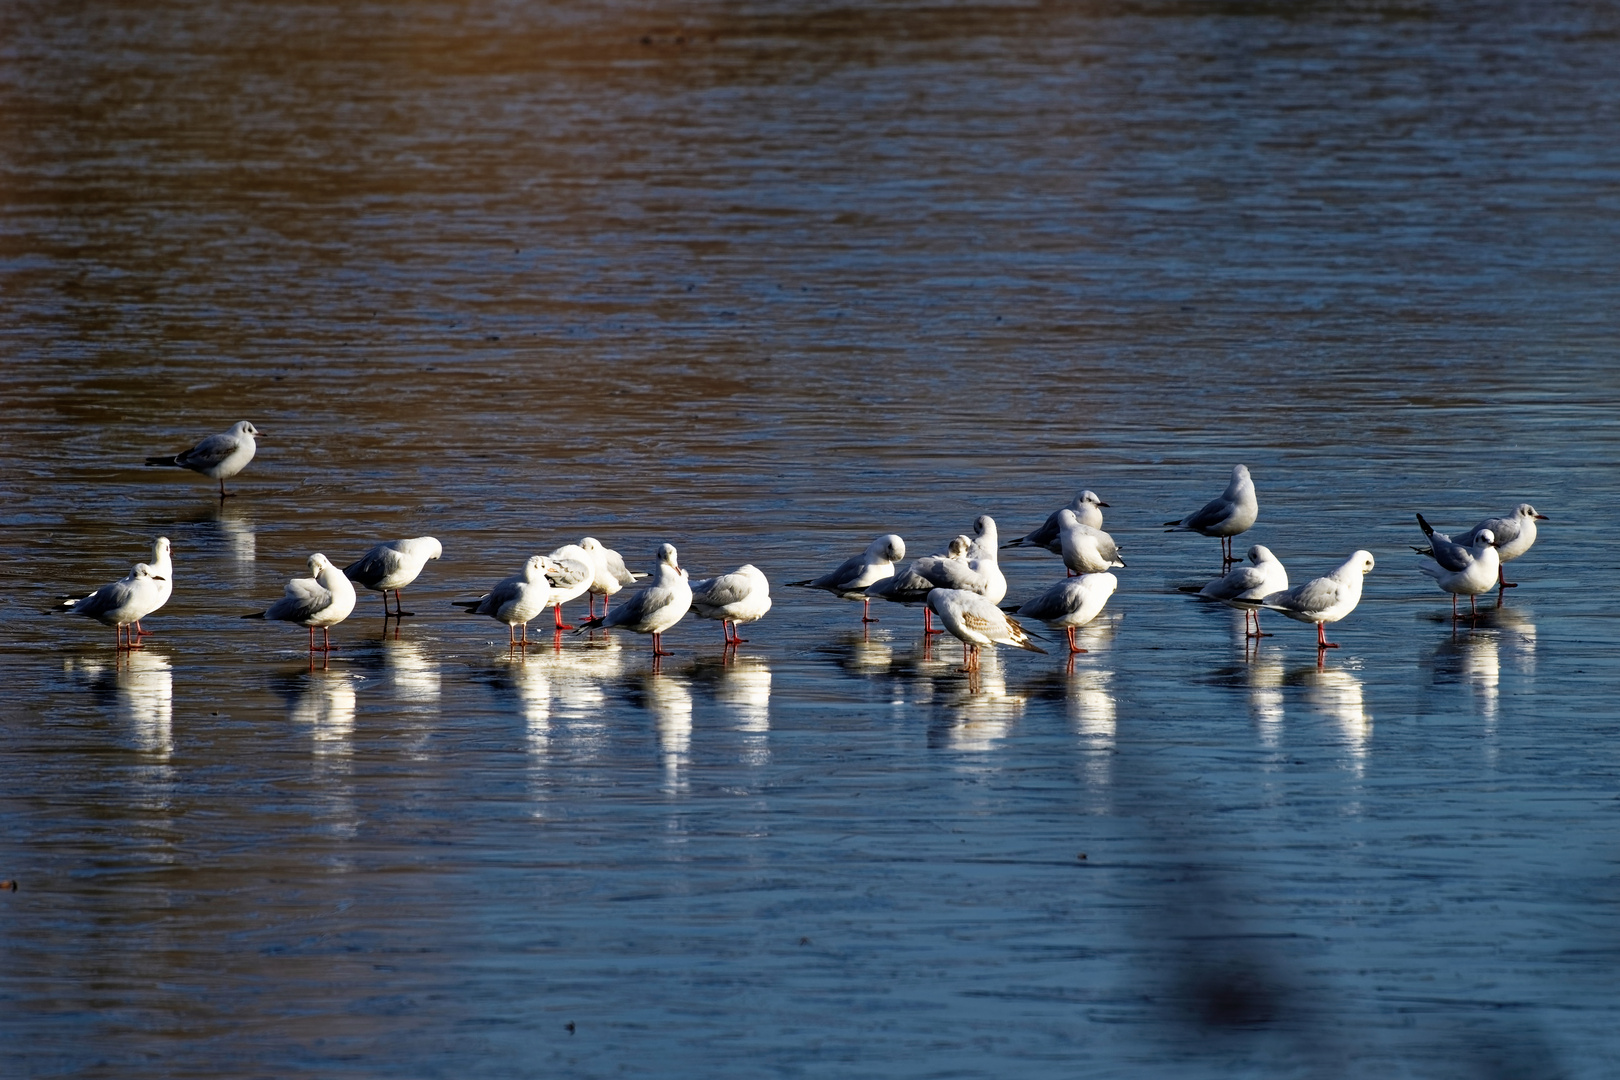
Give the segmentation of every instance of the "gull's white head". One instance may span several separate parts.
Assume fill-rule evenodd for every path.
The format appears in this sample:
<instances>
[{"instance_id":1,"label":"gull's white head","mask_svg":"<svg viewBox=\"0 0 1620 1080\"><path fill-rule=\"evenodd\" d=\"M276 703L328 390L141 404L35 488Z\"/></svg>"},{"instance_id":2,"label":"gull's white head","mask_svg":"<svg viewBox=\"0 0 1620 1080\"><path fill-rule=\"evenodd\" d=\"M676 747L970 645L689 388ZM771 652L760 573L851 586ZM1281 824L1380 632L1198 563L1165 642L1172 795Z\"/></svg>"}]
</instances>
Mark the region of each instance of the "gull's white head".
<instances>
[{"instance_id":1,"label":"gull's white head","mask_svg":"<svg viewBox=\"0 0 1620 1080\"><path fill-rule=\"evenodd\" d=\"M133 566L130 577L137 580L143 578L155 580L165 580L162 576L156 573L153 567L145 563L138 563Z\"/></svg>"},{"instance_id":2,"label":"gull's white head","mask_svg":"<svg viewBox=\"0 0 1620 1080\"><path fill-rule=\"evenodd\" d=\"M530 583L536 583L544 579L546 564L550 561L540 554L530 557L525 563L523 572L525 580Z\"/></svg>"},{"instance_id":3,"label":"gull's white head","mask_svg":"<svg viewBox=\"0 0 1620 1080\"><path fill-rule=\"evenodd\" d=\"M949 542L946 555L947 559L958 560L964 558L972 544L970 538L965 535L958 535Z\"/></svg>"},{"instance_id":4,"label":"gull's white head","mask_svg":"<svg viewBox=\"0 0 1620 1080\"><path fill-rule=\"evenodd\" d=\"M1077 501L1085 505L1089 505L1099 507L1107 507L1111 504L1102 501L1096 493L1088 489L1081 492Z\"/></svg>"},{"instance_id":5,"label":"gull's white head","mask_svg":"<svg viewBox=\"0 0 1620 1080\"><path fill-rule=\"evenodd\" d=\"M1494 547L1496 542L1496 537L1494 531L1487 529L1483 529L1476 535L1475 546L1480 548L1489 547Z\"/></svg>"},{"instance_id":6,"label":"gull's white head","mask_svg":"<svg viewBox=\"0 0 1620 1080\"><path fill-rule=\"evenodd\" d=\"M975 538L996 537L996 524L990 515L984 514L977 517L974 523L974 534Z\"/></svg>"},{"instance_id":7,"label":"gull's white head","mask_svg":"<svg viewBox=\"0 0 1620 1080\"><path fill-rule=\"evenodd\" d=\"M257 437L260 433L252 423L247 421L241 421L234 425L231 430L233 434L239 436Z\"/></svg>"},{"instance_id":8,"label":"gull's white head","mask_svg":"<svg viewBox=\"0 0 1620 1080\"><path fill-rule=\"evenodd\" d=\"M1257 566L1265 561L1277 561L1273 553L1265 545L1252 545L1245 558L1252 564Z\"/></svg>"},{"instance_id":9,"label":"gull's white head","mask_svg":"<svg viewBox=\"0 0 1620 1080\"><path fill-rule=\"evenodd\" d=\"M868 548L868 553L879 560L892 563L903 560L905 556L905 545L903 540L898 534L886 534L877 538Z\"/></svg>"},{"instance_id":10,"label":"gull's white head","mask_svg":"<svg viewBox=\"0 0 1620 1080\"><path fill-rule=\"evenodd\" d=\"M406 542L413 552L425 552L425 557L430 560L438 560L442 555L442 546L436 538L429 536L410 539Z\"/></svg>"},{"instance_id":11,"label":"gull's white head","mask_svg":"<svg viewBox=\"0 0 1620 1080\"><path fill-rule=\"evenodd\" d=\"M171 542L168 537L160 536L154 541L154 551L157 557L161 559L162 556L168 554L171 550Z\"/></svg>"},{"instance_id":12,"label":"gull's white head","mask_svg":"<svg viewBox=\"0 0 1620 1080\"><path fill-rule=\"evenodd\" d=\"M1515 512L1516 516L1523 518L1530 518L1540 520L1549 520L1545 515L1539 514L1531 504L1523 503L1517 506Z\"/></svg>"},{"instance_id":13,"label":"gull's white head","mask_svg":"<svg viewBox=\"0 0 1620 1080\"><path fill-rule=\"evenodd\" d=\"M324 554L318 552L313 554L308 558L307 563L309 569L312 576L318 577L322 570L332 565Z\"/></svg>"},{"instance_id":14,"label":"gull's white head","mask_svg":"<svg viewBox=\"0 0 1620 1080\"><path fill-rule=\"evenodd\" d=\"M1071 509L1065 508L1059 512L1059 521L1061 527L1068 528L1073 528L1079 524L1078 516Z\"/></svg>"},{"instance_id":15,"label":"gull's white head","mask_svg":"<svg viewBox=\"0 0 1620 1080\"><path fill-rule=\"evenodd\" d=\"M1350 563L1359 567L1363 575L1370 572L1375 566L1374 556L1366 550L1358 550L1351 556Z\"/></svg>"},{"instance_id":16,"label":"gull's white head","mask_svg":"<svg viewBox=\"0 0 1620 1080\"><path fill-rule=\"evenodd\" d=\"M664 543L657 550L657 560L660 565L667 565L676 570L680 569L678 562L676 549L672 544Z\"/></svg>"}]
</instances>

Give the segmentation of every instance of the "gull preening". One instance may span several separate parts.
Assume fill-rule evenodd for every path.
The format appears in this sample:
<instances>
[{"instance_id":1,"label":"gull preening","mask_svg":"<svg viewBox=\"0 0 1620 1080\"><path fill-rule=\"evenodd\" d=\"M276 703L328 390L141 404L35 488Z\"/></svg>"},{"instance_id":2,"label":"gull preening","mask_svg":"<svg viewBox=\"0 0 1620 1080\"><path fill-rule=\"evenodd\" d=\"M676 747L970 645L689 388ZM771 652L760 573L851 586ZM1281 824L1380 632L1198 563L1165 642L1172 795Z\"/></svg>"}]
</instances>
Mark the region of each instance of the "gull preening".
<instances>
[{"instance_id":1,"label":"gull preening","mask_svg":"<svg viewBox=\"0 0 1620 1080\"><path fill-rule=\"evenodd\" d=\"M897 534L885 534L872 541L862 554L850 557L833 570L816 578L787 583L792 587L807 587L825 590L842 599L863 601L863 624L878 621L870 616L868 588L895 575L895 563L905 559L905 543Z\"/></svg>"},{"instance_id":2,"label":"gull preening","mask_svg":"<svg viewBox=\"0 0 1620 1080\"><path fill-rule=\"evenodd\" d=\"M147 466L176 466L192 470L210 479L219 480L221 499L233 494L226 491L224 481L240 473L254 457L256 450L255 438L260 434L251 422L243 421L234 425L226 432L207 437L188 450L172 455L147 457Z\"/></svg>"},{"instance_id":3,"label":"gull preening","mask_svg":"<svg viewBox=\"0 0 1620 1080\"><path fill-rule=\"evenodd\" d=\"M1537 520L1550 520L1528 503L1521 503L1512 511L1502 516L1485 519L1467 532L1449 537L1452 541L1467 548L1472 548L1480 533L1487 531L1492 532L1499 560L1497 583L1501 590L1511 587L1517 587L1517 583L1507 583L1501 565L1513 560L1526 553L1537 539ZM1432 549L1419 548L1419 554L1433 555Z\"/></svg>"},{"instance_id":4,"label":"gull preening","mask_svg":"<svg viewBox=\"0 0 1620 1080\"><path fill-rule=\"evenodd\" d=\"M519 573L501 580L485 594L472 601L452 601L456 605L474 614L486 615L506 624L509 629L509 647L527 646L527 624L544 610L548 603L550 590L545 570L546 557L537 555L529 558ZM519 625L523 628L521 642L516 631Z\"/></svg>"},{"instance_id":5,"label":"gull preening","mask_svg":"<svg viewBox=\"0 0 1620 1080\"><path fill-rule=\"evenodd\" d=\"M940 633L932 627L931 610L925 605L928 594L936 588L959 589L996 597L991 603L998 603L1005 594L1006 583L994 561L971 558L975 540L960 534L952 540L944 554L927 556L913 561L906 569L880 581L866 590L868 596L906 605L924 604L925 634Z\"/></svg>"},{"instance_id":6,"label":"gull preening","mask_svg":"<svg viewBox=\"0 0 1620 1080\"><path fill-rule=\"evenodd\" d=\"M1062 554L1060 523L1060 515L1066 510L1074 514L1079 523L1098 530L1103 529L1103 516L1100 508L1110 506L1088 488L1080 492L1069 505L1051 513L1040 527L1028 534L1002 546L1006 548L1029 546L1041 547L1055 554Z\"/></svg>"},{"instance_id":7,"label":"gull preening","mask_svg":"<svg viewBox=\"0 0 1620 1080\"><path fill-rule=\"evenodd\" d=\"M561 611L561 605L589 592L596 583L598 568L595 558L583 546L570 544L554 549L547 558L546 575L551 587L549 602L554 612L555 629L560 630L566 627Z\"/></svg>"},{"instance_id":8,"label":"gull preening","mask_svg":"<svg viewBox=\"0 0 1620 1080\"><path fill-rule=\"evenodd\" d=\"M311 577L291 579L284 588L284 596L265 611L243 617L296 623L309 629L309 651L331 652L329 629L349 617L356 604L356 595L352 584L344 574L321 553L314 553L307 559ZM323 630L323 645L318 651L312 642L315 628Z\"/></svg>"},{"instance_id":9,"label":"gull preening","mask_svg":"<svg viewBox=\"0 0 1620 1080\"><path fill-rule=\"evenodd\" d=\"M654 659L671 654L661 649L661 635L679 622L692 605L693 595L687 572L679 567L676 548L666 542L658 550L651 582L628 601L608 614L588 619L575 630L576 634L596 627L621 628L651 635Z\"/></svg>"},{"instance_id":10,"label":"gull preening","mask_svg":"<svg viewBox=\"0 0 1620 1080\"><path fill-rule=\"evenodd\" d=\"M750 563L733 572L691 583L691 611L701 618L721 621L726 644L732 646L746 642L737 633L737 627L759 620L768 612L771 606L768 581L763 573Z\"/></svg>"},{"instance_id":11,"label":"gull preening","mask_svg":"<svg viewBox=\"0 0 1620 1080\"><path fill-rule=\"evenodd\" d=\"M1221 496L1211 501L1194 513L1177 521L1165 522L1167 532L1182 530L1192 531L1222 540L1223 567L1234 561L1232 554L1232 537L1248 530L1258 518L1258 503L1255 489L1247 467L1240 464L1233 468L1230 482Z\"/></svg>"},{"instance_id":12,"label":"gull preening","mask_svg":"<svg viewBox=\"0 0 1620 1080\"><path fill-rule=\"evenodd\" d=\"M1118 579L1109 572L1095 572L1063 580L1017 609L1015 614L1066 630L1070 655L1087 652L1076 644L1075 634L1077 630L1093 621L1101 612L1118 585Z\"/></svg>"},{"instance_id":13,"label":"gull preening","mask_svg":"<svg viewBox=\"0 0 1620 1080\"><path fill-rule=\"evenodd\" d=\"M1259 609L1242 601L1258 601L1273 593L1284 592L1289 588L1287 573L1279 559L1265 545L1253 545L1246 554L1247 565L1239 565L1223 576L1208 583L1196 594L1202 598L1221 602L1245 612L1245 637L1263 637L1259 623ZM1249 629L1251 614L1254 626L1252 634Z\"/></svg>"},{"instance_id":14,"label":"gull preening","mask_svg":"<svg viewBox=\"0 0 1620 1080\"><path fill-rule=\"evenodd\" d=\"M1361 598L1364 575L1374 568L1374 557L1366 550L1357 550L1342 564L1326 576L1313 579L1292 589L1270 593L1260 600L1241 602L1276 611L1294 620L1318 625L1318 650L1340 647L1325 640L1325 624L1339 621L1351 613Z\"/></svg>"},{"instance_id":15,"label":"gull preening","mask_svg":"<svg viewBox=\"0 0 1620 1080\"><path fill-rule=\"evenodd\" d=\"M1471 615L1477 616L1477 596L1487 592L1497 584L1500 568L1500 556L1495 546L1496 538L1492 530L1479 528L1470 531L1471 543L1466 545L1434 530L1420 513L1416 518L1430 541L1429 555L1434 562L1421 564L1418 570L1434 579L1442 590L1452 594L1453 620L1457 618L1457 597L1464 594L1470 597Z\"/></svg>"},{"instance_id":16,"label":"gull preening","mask_svg":"<svg viewBox=\"0 0 1620 1080\"><path fill-rule=\"evenodd\" d=\"M588 617L595 617L594 597L603 596L603 615L608 613L608 597L618 593L622 588L647 575L630 571L626 566L619 552L607 547L594 537L587 536L580 541L579 546L589 554L596 572L589 590L588 605Z\"/></svg>"},{"instance_id":17,"label":"gull preening","mask_svg":"<svg viewBox=\"0 0 1620 1080\"><path fill-rule=\"evenodd\" d=\"M1072 574L1104 573L1113 568L1125 568L1119 549L1111 536L1100 529L1083 524L1073 512L1066 508L1058 512L1060 552L1065 565Z\"/></svg>"},{"instance_id":18,"label":"gull preening","mask_svg":"<svg viewBox=\"0 0 1620 1080\"><path fill-rule=\"evenodd\" d=\"M171 582L156 573L154 567L144 562L136 564L125 578L104 586L75 602L67 609L70 613L93 618L104 625L116 627L118 650L140 648L138 621L161 608L170 594Z\"/></svg>"},{"instance_id":19,"label":"gull preening","mask_svg":"<svg viewBox=\"0 0 1620 1080\"><path fill-rule=\"evenodd\" d=\"M946 630L964 643L964 670L976 670L979 665L979 648L987 644L1004 644L1039 653L1046 652L1034 644L1023 628L981 593L951 588L934 588L926 596L927 609L938 615Z\"/></svg>"},{"instance_id":20,"label":"gull preening","mask_svg":"<svg viewBox=\"0 0 1620 1080\"><path fill-rule=\"evenodd\" d=\"M410 616L415 614L401 610L400 590L414 582L422 571L427 561L440 559L443 548L437 539L427 536L381 543L371 548L358 560L343 568L342 573L352 583L382 594L386 618ZM391 590L394 594L395 610L388 609L388 594Z\"/></svg>"}]
</instances>

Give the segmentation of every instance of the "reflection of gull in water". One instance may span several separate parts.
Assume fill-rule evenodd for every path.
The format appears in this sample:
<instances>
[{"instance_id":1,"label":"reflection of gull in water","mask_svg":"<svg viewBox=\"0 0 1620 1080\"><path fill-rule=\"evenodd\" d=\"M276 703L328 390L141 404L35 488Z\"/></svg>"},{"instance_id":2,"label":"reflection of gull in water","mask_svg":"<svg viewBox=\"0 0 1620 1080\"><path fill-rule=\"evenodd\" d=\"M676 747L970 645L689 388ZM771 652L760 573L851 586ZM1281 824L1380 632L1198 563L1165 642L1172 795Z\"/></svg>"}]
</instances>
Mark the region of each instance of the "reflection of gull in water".
<instances>
[{"instance_id":1,"label":"reflection of gull in water","mask_svg":"<svg viewBox=\"0 0 1620 1080\"><path fill-rule=\"evenodd\" d=\"M395 639L385 637L382 642L382 653L386 667L392 674L396 694L404 700L427 704L436 703L440 696L441 678L439 664L431 659L421 643L411 640Z\"/></svg>"},{"instance_id":2,"label":"reflection of gull in water","mask_svg":"<svg viewBox=\"0 0 1620 1080\"><path fill-rule=\"evenodd\" d=\"M1366 753L1372 730L1372 719L1367 713L1364 705L1362 684L1354 675L1342 669L1310 667L1297 668L1287 680L1304 688L1306 701L1316 712L1330 717L1336 722L1358 765Z\"/></svg>"},{"instance_id":3,"label":"reflection of gull in water","mask_svg":"<svg viewBox=\"0 0 1620 1080\"><path fill-rule=\"evenodd\" d=\"M1434 652L1434 680L1436 684L1456 682L1467 689L1475 704L1475 710L1484 722L1488 733L1493 733L1498 711L1500 676L1500 657L1498 634L1476 631L1440 641Z\"/></svg>"},{"instance_id":4,"label":"reflection of gull in water","mask_svg":"<svg viewBox=\"0 0 1620 1080\"><path fill-rule=\"evenodd\" d=\"M551 707L551 681L541 665L533 663L520 654L506 662L505 682L513 691L526 722L531 748L543 750L548 739Z\"/></svg>"},{"instance_id":5,"label":"reflection of gull in water","mask_svg":"<svg viewBox=\"0 0 1620 1080\"><path fill-rule=\"evenodd\" d=\"M1113 671L1085 668L1067 678L1066 696L1067 710L1080 741L1082 775L1089 787L1105 788L1111 783L1111 771L1117 727L1116 700L1111 690Z\"/></svg>"},{"instance_id":6,"label":"reflection of gull in water","mask_svg":"<svg viewBox=\"0 0 1620 1080\"><path fill-rule=\"evenodd\" d=\"M316 755L347 755L353 750L351 745L356 709L356 696L352 680L346 675L316 672L309 675L306 687L298 697L290 716L292 722L310 725Z\"/></svg>"},{"instance_id":7,"label":"reflection of gull in water","mask_svg":"<svg viewBox=\"0 0 1620 1080\"><path fill-rule=\"evenodd\" d=\"M990 750L1009 735L1013 724L1022 714L1027 700L1022 694L1009 694L1000 655L992 650L981 659L980 665L966 686L949 701L951 726L945 730L945 745L958 751L981 752ZM950 682L960 685L961 679L953 675Z\"/></svg>"},{"instance_id":8,"label":"reflection of gull in water","mask_svg":"<svg viewBox=\"0 0 1620 1080\"><path fill-rule=\"evenodd\" d=\"M741 658L721 673L715 691L716 700L732 709L737 716L738 730L752 732L769 731L769 707L772 679L771 670L763 660L756 658Z\"/></svg>"},{"instance_id":9,"label":"reflection of gull in water","mask_svg":"<svg viewBox=\"0 0 1620 1080\"><path fill-rule=\"evenodd\" d=\"M652 713L665 773L665 791L683 790L685 784L681 769L688 762L692 729L693 697L685 681L655 673L644 677L640 682L645 707Z\"/></svg>"},{"instance_id":10,"label":"reflection of gull in water","mask_svg":"<svg viewBox=\"0 0 1620 1080\"><path fill-rule=\"evenodd\" d=\"M119 696L128 714L136 746L139 750L167 757L172 751L172 722L173 676L171 663L160 654L142 651L132 653L118 664L115 679Z\"/></svg>"},{"instance_id":11,"label":"reflection of gull in water","mask_svg":"<svg viewBox=\"0 0 1620 1080\"><path fill-rule=\"evenodd\" d=\"M1285 714L1283 688L1286 678L1283 665L1279 659L1270 655L1263 657L1257 655L1247 668L1248 697L1252 717L1259 727L1262 742L1273 749L1277 744Z\"/></svg>"},{"instance_id":12,"label":"reflection of gull in water","mask_svg":"<svg viewBox=\"0 0 1620 1080\"><path fill-rule=\"evenodd\" d=\"M560 716L600 716L608 698L602 684L619 678L624 665L624 651L619 641L610 636L579 647L544 652L529 658L529 665L545 672L551 680L555 702Z\"/></svg>"}]
</instances>

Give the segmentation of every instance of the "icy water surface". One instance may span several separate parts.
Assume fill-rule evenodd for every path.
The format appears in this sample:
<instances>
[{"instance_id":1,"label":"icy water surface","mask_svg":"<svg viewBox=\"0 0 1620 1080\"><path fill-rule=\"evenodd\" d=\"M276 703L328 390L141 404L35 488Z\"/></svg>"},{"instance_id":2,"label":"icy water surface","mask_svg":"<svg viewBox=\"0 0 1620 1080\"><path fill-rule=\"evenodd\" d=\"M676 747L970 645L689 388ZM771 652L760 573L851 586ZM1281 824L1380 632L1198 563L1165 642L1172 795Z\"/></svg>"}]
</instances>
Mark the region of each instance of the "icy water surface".
<instances>
[{"instance_id":1,"label":"icy water surface","mask_svg":"<svg viewBox=\"0 0 1620 1080\"><path fill-rule=\"evenodd\" d=\"M0 1038L11 1073L29 1076L508 1076L1609 1077L1620 1054L1616 573L1620 19L1609 4L1152 3L1010 5L22 4L0 5L0 636L0 879ZM987 512L1016 537L1085 486L1100 492L1130 567L1079 658L991 652L970 684L954 641L924 647L918 612L892 608L864 635L855 604L787 588L893 530L926 555ZM772 579L776 606L730 657L714 624L683 621L658 672L636 636L553 639L513 656L501 625L453 609L526 558L592 533L644 568L666 540L696 577L754 562ZM1236 461L1252 468L1263 508L1254 531L1302 582L1366 547L1379 564L1320 664L1310 627L1266 618L1275 636L1245 647L1240 617L1179 594L1218 570L1217 542L1159 529L1219 492ZM427 534L443 542L395 629L370 593L312 669L299 628L248 622L319 549L343 566L376 540ZM1550 517L1502 606L1453 628L1447 598L1417 572L1415 511L1456 530L1525 499ZM88 620L39 615L59 594L119 578L159 534L174 540L176 593L133 656ZM201 478L139 464L243 418L265 434L224 506ZM1013 599L1060 577L1054 556L1006 552Z\"/></svg>"}]
</instances>

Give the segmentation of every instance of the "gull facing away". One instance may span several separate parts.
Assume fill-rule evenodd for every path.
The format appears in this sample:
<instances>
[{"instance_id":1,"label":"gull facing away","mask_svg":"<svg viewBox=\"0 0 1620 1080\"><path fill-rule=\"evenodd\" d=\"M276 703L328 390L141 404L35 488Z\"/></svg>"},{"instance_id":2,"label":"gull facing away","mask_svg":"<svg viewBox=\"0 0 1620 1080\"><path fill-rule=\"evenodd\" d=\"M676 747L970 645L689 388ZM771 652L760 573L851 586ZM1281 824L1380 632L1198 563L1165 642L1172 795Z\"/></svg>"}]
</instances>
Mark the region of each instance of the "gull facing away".
<instances>
[{"instance_id":1,"label":"gull facing away","mask_svg":"<svg viewBox=\"0 0 1620 1080\"><path fill-rule=\"evenodd\" d=\"M1052 512L1040 527L1023 537L1010 541L1004 548L1027 546L1041 547L1055 554L1062 554L1060 526L1060 514L1066 509L1072 512L1081 524L1100 531L1103 527L1103 516L1100 508L1110 506L1088 488L1080 492L1069 505Z\"/></svg>"},{"instance_id":2,"label":"gull facing away","mask_svg":"<svg viewBox=\"0 0 1620 1080\"><path fill-rule=\"evenodd\" d=\"M659 548L651 582L628 601L608 614L588 619L575 630L576 634L598 627L612 628L617 627L651 635L654 658L673 654L661 650L661 635L676 624L692 606L693 594L687 572L679 567L676 548L667 542Z\"/></svg>"},{"instance_id":3,"label":"gull facing away","mask_svg":"<svg viewBox=\"0 0 1620 1080\"><path fill-rule=\"evenodd\" d=\"M1258 507L1256 492L1247 467L1240 464L1233 468L1230 482L1221 496L1211 501L1199 510L1178 521L1165 522L1167 532L1186 530L1221 539L1224 565L1228 565L1235 560L1232 554L1232 537L1248 530L1257 521Z\"/></svg>"},{"instance_id":4,"label":"gull facing away","mask_svg":"<svg viewBox=\"0 0 1620 1080\"><path fill-rule=\"evenodd\" d=\"M1435 561L1418 566L1420 571L1436 580L1442 590L1453 595L1453 619L1457 619L1457 596L1470 595L1471 615L1477 616L1477 596L1487 592L1497 584L1500 568L1500 557L1495 545L1495 534L1489 529L1471 529L1472 543L1466 546L1433 529L1419 513L1416 518L1430 540L1429 556Z\"/></svg>"},{"instance_id":5,"label":"gull facing away","mask_svg":"<svg viewBox=\"0 0 1620 1080\"><path fill-rule=\"evenodd\" d=\"M1066 630L1070 654L1085 653L1077 644L1075 638L1076 630L1090 623L1101 613L1107 601L1117 588L1119 580L1109 572L1086 573L1060 582L1017 609L1016 614Z\"/></svg>"},{"instance_id":6,"label":"gull facing away","mask_svg":"<svg viewBox=\"0 0 1620 1080\"><path fill-rule=\"evenodd\" d=\"M928 609L939 616L946 630L963 642L965 671L978 670L980 646L988 644L1004 644L1043 654L1045 650L1035 645L1019 623L1012 619L985 596L977 592L946 588L935 588L927 594L926 603Z\"/></svg>"},{"instance_id":7,"label":"gull facing away","mask_svg":"<svg viewBox=\"0 0 1620 1080\"><path fill-rule=\"evenodd\" d=\"M907 605L925 604L929 592L936 588L952 588L983 593L991 586L976 560L970 562L969 555L973 541L964 534L952 539L945 553L916 559L905 569L880 580L866 590L866 596ZM925 606L925 635L943 632L933 629L931 609Z\"/></svg>"},{"instance_id":8,"label":"gull facing away","mask_svg":"<svg viewBox=\"0 0 1620 1080\"><path fill-rule=\"evenodd\" d=\"M746 642L737 634L737 627L759 620L768 612L771 606L768 581L762 572L750 563L733 572L691 583L691 611L701 618L721 621L726 644L733 646Z\"/></svg>"},{"instance_id":9,"label":"gull facing away","mask_svg":"<svg viewBox=\"0 0 1620 1080\"><path fill-rule=\"evenodd\" d=\"M410 616L415 613L402 611L399 590L414 582L424 568L426 561L440 559L443 546L431 536L391 541L374 546L358 560L344 568L342 572L352 583L382 594L386 618ZM388 594L391 590L395 595L395 611L388 610Z\"/></svg>"},{"instance_id":10,"label":"gull facing away","mask_svg":"<svg viewBox=\"0 0 1620 1080\"><path fill-rule=\"evenodd\" d=\"M791 587L805 587L825 590L844 600L859 600L863 602L863 624L879 621L870 616L868 588L895 575L895 564L905 558L905 543L897 534L885 534L874 539L862 554L850 557L833 570L816 578L787 583Z\"/></svg>"},{"instance_id":11,"label":"gull facing away","mask_svg":"<svg viewBox=\"0 0 1620 1080\"><path fill-rule=\"evenodd\" d=\"M141 647L136 628L140 619L161 608L168 598L170 583L156 574L152 566L143 562L135 565L124 579L101 587L68 607L69 613L89 617L117 629L117 650L135 649ZM125 627L129 627L127 645L125 638Z\"/></svg>"},{"instance_id":12,"label":"gull facing away","mask_svg":"<svg viewBox=\"0 0 1620 1080\"><path fill-rule=\"evenodd\" d=\"M1316 624L1318 629L1318 649L1337 648L1338 644L1325 641L1324 624L1340 621L1354 610L1361 597L1364 576L1374 568L1374 557L1366 550L1357 550L1342 564L1326 576L1313 579L1290 590L1274 592L1257 601L1242 601L1238 603L1268 608L1297 621Z\"/></svg>"},{"instance_id":13,"label":"gull facing away","mask_svg":"<svg viewBox=\"0 0 1620 1080\"><path fill-rule=\"evenodd\" d=\"M1197 594L1200 598L1221 602L1245 612L1245 637L1263 637L1259 624L1259 609L1238 601L1258 601L1271 594L1288 590L1289 584L1285 567L1265 545L1253 545L1246 554L1247 565L1239 565L1225 575L1206 584ZM1251 614L1255 628L1250 633L1249 624Z\"/></svg>"},{"instance_id":14,"label":"gull facing away","mask_svg":"<svg viewBox=\"0 0 1620 1080\"><path fill-rule=\"evenodd\" d=\"M628 570L620 554L615 550L608 548L595 538L587 536L581 540L579 546L590 554L596 573L589 591L588 606L588 617L594 617L594 596L603 596L603 614L606 615L608 608L607 598L619 592L622 588L647 575Z\"/></svg>"},{"instance_id":15,"label":"gull facing away","mask_svg":"<svg viewBox=\"0 0 1620 1080\"><path fill-rule=\"evenodd\" d=\"M1073 574L1103 573L1112 568L1126 568L1118 548L1108 532L1082 524L1072 511L1065 509L1059 511L1060 549L1066 567Z\"/></svg>"},{"instance_id":16,"label":"gull facing away","mask_svg":"<svg viewBox=\"0 0 1620 1080\"><path fill-rule=\"evenodd\" d=\"M561 605L589 592L595 584L598 567L591 553L579 545L568 544L556 549L547 556L546 575L551 588L549 602L554 612L556 630L563 630L565 626L561 611Z\"/></svg>"},{"instance_id":17,"label":"gull facing away","mask_svg":"<svg viewBox=\"0 0 1620 1080\"><path fill-rule=\"evenodd\" d=\"M173 455L146 457L147 466L176 466L192 470L210 479L219 480L221 499L234 494L226 491L223 481L240 473L254 457L256 450L255 438L260 434L251 422L241 421L225 432L207 437L188 450Z\"/></svg>"},{"instance_id":18,"label":"gull facing away","mask_svg":"<svg viewBox=\"0 0 1620 1080\"><path fill-rule=\"evenodd\" d=\"M243 617L293 622L309 629L309 652L317 651L313 641L314 628L323 630L323 645L319 651L330 652L329 629L349 617L356 604L356 595L352 584L346 576L321 553L314 553L307 559L311 577L291 579L285 587L284 596L265 611Z\"/></svg>"},{"instance_id":19,"label":"gull facing away","mask_svg":"<svg viewBox=\"0 0 1620 1080\"><path fill-rule=\"evenodd\" d=\"M473 614L486 615L509 626L509 648L527 645L527 624L544 610L548 602L550 590L545 571L546 557L536 555L529 558L518 574L503 579L476 600L451 602ZM516 634L518 625L523 627L521 642Z\"/></svg>"},{"instance_id":20,"label":"gull facing away","mask_svg":"<svg viewBox=\"0 0 1620 1080\"><path fill-rule=\"evenodd\" d=\"M1536 521L1550 519L1536 511L1531 504L1521 503L1512 511L1500 517L1487 518L1465 533L1451 537L1454 542L1471 548L1480 533L1489 530L1495 537L1495 546L1499 557L1498 578L1499 589L1518 587L1517 583L1507 583L1501 565L1513 560L1526 553L1537 539ZM1432 555L1432 549L1418 548L1419 554Z\"/></svg>"}]
</instances>

